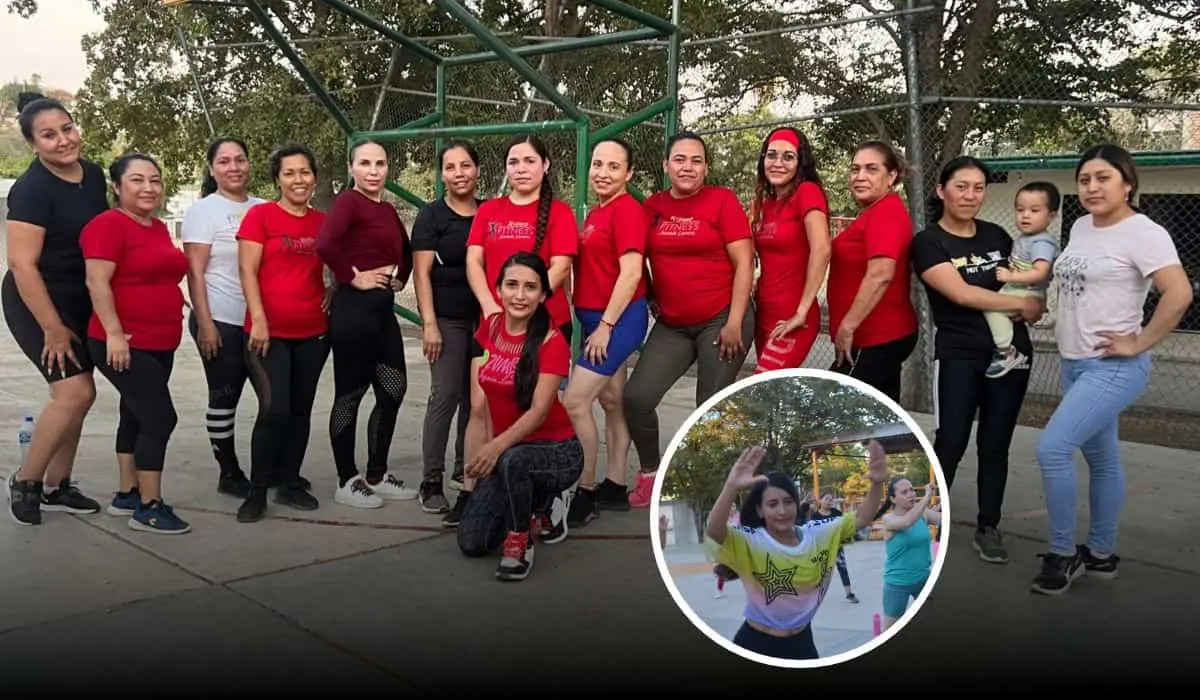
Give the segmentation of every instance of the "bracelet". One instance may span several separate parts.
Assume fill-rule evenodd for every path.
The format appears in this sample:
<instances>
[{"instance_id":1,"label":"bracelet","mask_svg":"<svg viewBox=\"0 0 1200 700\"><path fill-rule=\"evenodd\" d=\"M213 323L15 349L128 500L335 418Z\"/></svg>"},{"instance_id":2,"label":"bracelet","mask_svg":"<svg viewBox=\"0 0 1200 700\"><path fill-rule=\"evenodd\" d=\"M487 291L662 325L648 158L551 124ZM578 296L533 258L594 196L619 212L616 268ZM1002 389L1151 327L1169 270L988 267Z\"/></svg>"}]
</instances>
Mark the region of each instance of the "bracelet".
<instances>
[{"instance_id":1,"label":"bracelet","mask_svg":"<svg viewBox=\"0 0 1200 700\"><path fill-rule=\"evenodd\" d=\"M602 318L601 320L600 318L600 323L601 323L607 326L611 329L615 328L614 324Z\"/></svg>"}]
</instances>

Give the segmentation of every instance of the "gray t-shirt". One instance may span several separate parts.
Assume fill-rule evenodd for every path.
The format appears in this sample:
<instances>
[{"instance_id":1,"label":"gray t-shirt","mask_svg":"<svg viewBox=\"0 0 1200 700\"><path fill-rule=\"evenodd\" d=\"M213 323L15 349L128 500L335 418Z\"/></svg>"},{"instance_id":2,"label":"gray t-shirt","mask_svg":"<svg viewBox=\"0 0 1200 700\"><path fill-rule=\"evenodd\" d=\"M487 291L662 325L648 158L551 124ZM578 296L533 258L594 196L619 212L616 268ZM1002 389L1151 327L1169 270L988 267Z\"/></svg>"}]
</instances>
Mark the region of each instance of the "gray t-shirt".
<instances>
[{"instance_id":1,"label":"gray t-shirt","mask_svg":"<svg viewBox=\"0 0 1200 700\"><path fill-rule=\"evenodd\" d=\"M1045 260L1050 264L1052 269L1060 250L1058 241L1048 231L1032 235L1019 235L1014 242L1010 260L1010 264L1014 265L1014 270L1026 271L1031 270L1036 261ZM1045 290L1053 277L1052 273L1045 281L1037 284L1022 284L1023 287Z\"/></svg>"}]
</instances>

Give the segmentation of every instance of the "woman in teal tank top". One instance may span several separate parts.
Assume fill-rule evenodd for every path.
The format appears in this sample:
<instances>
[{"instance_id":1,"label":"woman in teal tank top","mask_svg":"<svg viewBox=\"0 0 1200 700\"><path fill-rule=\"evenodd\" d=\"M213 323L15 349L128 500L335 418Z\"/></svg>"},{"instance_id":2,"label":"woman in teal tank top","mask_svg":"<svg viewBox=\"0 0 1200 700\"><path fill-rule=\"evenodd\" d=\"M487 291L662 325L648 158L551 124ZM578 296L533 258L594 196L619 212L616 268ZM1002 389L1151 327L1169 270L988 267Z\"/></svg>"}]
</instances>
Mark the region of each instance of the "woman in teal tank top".
<instances>
[{"instance_id":1,"label":"woman in teal tank top","mask_svg":"<svg viewBox=\"0 0 1200 700\"><path fill-rule=\"evenodd\" d=\"M929 524L940 525L940 511L929 506L936 487L931 483L926 487L924 496L918 501L915 488L908 479L899 476L890 482L887 492L887 498L880 512L885 530L886 550L883 597L883 630L887 629L905 614L910 599L915 600L925 587L932 568L932 540Z\"/></svg>"}]
</instances>

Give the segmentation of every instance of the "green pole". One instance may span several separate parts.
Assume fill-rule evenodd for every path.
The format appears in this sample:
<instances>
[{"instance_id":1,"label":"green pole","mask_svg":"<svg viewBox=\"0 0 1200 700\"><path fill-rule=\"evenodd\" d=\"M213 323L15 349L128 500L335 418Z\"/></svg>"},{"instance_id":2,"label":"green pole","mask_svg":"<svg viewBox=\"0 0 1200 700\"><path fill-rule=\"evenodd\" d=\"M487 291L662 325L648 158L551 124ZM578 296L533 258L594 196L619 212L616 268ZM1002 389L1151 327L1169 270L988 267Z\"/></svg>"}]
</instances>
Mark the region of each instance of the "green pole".
<instances>
[{"instance_id":1,"label":"green pole","mask_svg":"<svg viewBox=\"0 0 1200 700\"><path fill-rule=\"evenodd\" d=\"M664 32L651 28L640 28L581 38L575 38L516 47L511 49L514 54L524 57L566 52L660 37ZM483 63L498 60L503 58L493 51L448 56L444 59L447 65L459 66Z\"/></svg>"},{"instance_id":2,"label":"green pole","mask_svg":"<svg viewBox=\"0 0 1200 700\"><path fill-rule=\"evenodd\" d=\"M246 0L246 6L259 22L270 36L273 41L300 75L310 90L326 108L345 133L350 134L354 129L348 117L332 99L319 80L307 67L289 42L276 27L270 17L257 0Z\"/></svg>"},{"instance_id":3,"label":"green pole","mask_svg":"<svg viewBox=\"0 0 1200 700\"><path fill-rule=\"evenodd\" d=\"M444 62L438 64L436 68L435 108L439 116L438 127L447 127L447 97L446 66ZM444 183L440 175L442 163L438 162L435 168L435 197L440 198L444 196ZM435 155L440 152L445 142L444 137L435 137Z\"/></svg>"},{"instance_id":4,"label":"green pole","mask_svg":"<svg viewBox=\"0 0 1200 700\"><path fill-rule=\"evenodd\" d=\"M582 230L587 213L588 183L588 175L590 168L591 155L590 150L590 123L585 119L578 122L577 132L575 185L574 200L578 230ZM581 325L577 322L573 322L571 343L572 351L572 358L578 357L582 340Z\"/></svg>"},{"instance_id":5,"label":"green pole","mask_svg":"<svg viewBox=\"0 0 1200 700\"><path fill-rule=\"evenodd\" d=\"M369 138L381 140L423 139L441 137L469 137L491 135L504 135L530 132L549 131L571 131L577 128L578 121L568 119L534 122L520 122L499 124L460 125L444 127L427 127L412 129L396 129L358 132L353 135L357 138Z\"/></svg>"},{"instance_id":6,"label":"green pole","mask_svg":"<svg viewBox=\"0 0 1200 700\"><path fill-rule=\"evenodd\" d=\"M373 29L387 38L404 46L423 58L439 65L445 59L417 41L387 26L374 17L340 0L319 0L320 2Z\"/></svg>"},{"instance_id":7,"label":"green pole","mask_svg":"<svg viewBox=\"0 0 1200 700\"><path fill-rule=\"evenodd\" d=\"M524 78L572 120L578 121L587 118L576 105L562 95L546 77L531 66L493 33L457 0L434 0L443 10L460 22L487 47L496 53L508 63Z\"/></svg>"},{"instance_id":8,"label":"green pole","mask_svg":"<svg viewBox=\"0 0 1200 700\"><path fill-rule=\"evenodd\" d=\"M422 128L439 124L442 118L441 113L435 113L415 119L398 127L399 130Z\"/></svg>"},{"instance_id":9,"label":"green pole","mask_svg":"<svg viewBox=\"0 0 1200 700\"><path fill-rule=\"evenodd\" d=\"M675 102L668 98L653 103L644 109L619 121L592 132L591 139L592 144L621 133L658 115L671 110L675 108Z\"/></svg>"},{"instance_id":10,"label":"green pole","mask_svg":"<svg viewBox=\"0 0 1200 700\"><path fill-rule=\"evenodd\" d=\"M672 23L667 21L655 15L639 9L619 0L590 0L590 4L596 5L629 19L654 28L663 33L669 33L677 31L678 14L674 14ZM673 0L676 5L678 0Z\"/></svg>"},{"instance_id":11,"label":"green pole","mask_svg":"<svg viewBox=\"0 0 1200 700\"><path fill-rule=\"evenodd\" d=\"M389 180L384 184L387 189L415 207L419 208L424 206L428 203L419 196L395 182Z\"/></svg>"},{"instance_id":12,"label":"green pole","mask_svg":"<svg viewBox=\"0 0 1200 700\"><path fill-rule=\"evenodd\" d=\"M679 26L681 6L679 0L672 0L671 33L669 41L667 75L666 99L672 101L672 107L667 113L664 135L664 151L666 143L679 131L680 113L678 99L679 88L678 84L681 46L681 34ZM664 172L662 179L664 189L669 186L669 180Z\"/></svg>"}]
</instances>

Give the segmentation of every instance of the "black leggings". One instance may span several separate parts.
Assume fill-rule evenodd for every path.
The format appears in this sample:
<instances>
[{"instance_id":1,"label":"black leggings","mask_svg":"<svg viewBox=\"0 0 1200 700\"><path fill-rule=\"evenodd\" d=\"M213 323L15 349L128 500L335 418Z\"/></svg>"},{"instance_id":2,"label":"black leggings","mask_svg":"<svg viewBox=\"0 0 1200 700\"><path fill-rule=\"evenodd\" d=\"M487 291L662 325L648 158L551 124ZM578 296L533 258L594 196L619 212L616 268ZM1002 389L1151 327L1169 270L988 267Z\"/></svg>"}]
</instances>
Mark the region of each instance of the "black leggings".
<instances>
[{"instance_id":1,"label":"black leggings","mask_svg":"<svg viewBox=\"0 0 1200 700\"><path fill-rule=\"evenodd\" d=\"M847 588L851 586L851 582L846 561L844 548L839 548L836 560L836 567L843 586Z\"/></svg>"},{"instance_id":2,"label":"black leggings","mask_svg":"<svg viewBox=\"0 0 1200 700\"><path fill-rule=\"evenodd\" d=\"M525 443L506 450L499 458L492 473L478 482L472 492L457 531L458 544L463 553L472 557L484 556L501 545L506 531L523 532L530 530L532 513L544 511L556 496L573 484L582 472L583 460L582 445L576 437L561 442Z\"/></svg>"},{"instance_id":3,"label":"black leggings","mask_svg":"<svg viewBox=\"0 0 1200 700\"><path fill-rule=\"evenodd\" d=\"M902 338L878 345L851 349L851 362L839 364L836 359L830 370L856 378L878 390L896 402L900 403L901 376L903 364L915 348L919 333L914 333Z\"/></svg>"},{"instance_id":4,"label":"black leggings","mask_svg":"<svg viewBox=\"0 0 1200 700\"><path fill-rule=\"evenodd\" d=\"M1030 369L1016 369L999 378L989 379L985 375L989 358L978 360L939 359L935 362L934 379L934 450L946 478L946 493L952 487L959 464L966 452L977 414L978 426L975 439L977 455L977 495L978 501L977 528L997 527L1000 521L1009 465L1009 449L1030 379Z\"/></svg>"},{"instance_id":5,"label":"black leggings","mask_svg":"<svg viewBox=\"0 0 1200 700\"><path fill-rule=\"evenodd\" d=\"M820 657L813 638L811 624L801 632L793 636L784 638L766 634L752 627L745 621L734 637L733 642L744 649L769 657L781 659L816 659Z\"/></svg>"},{"instance_id":6,"label":"black leggings","mask_svg":"<svg viewBox=\"0 0 1200 700\"><path fill-rule=\"evenodd\" d=\"M208 390L208 402L206 414L207 433L222 476L227 476L240 473L241 469L235 446L235 416L248 376L246 361L246 337L242 326L214 321L221 343L216 355L211 360L201 357ZM198 345L198 322L194 312L189 317L189 332Z\"/></svg>"},{"instance_id":7,"label":"black leggings","mask_svg":"<svg viewBox=\"0 0 1200 700\"><path fill-rule=\"evenodd\" d=\"M312 409L321 377L329 352L329 341L326 335L303 339L271 338L265 358L247 349L245 355L249 376L259 401L259 410L253 431L251 446L251 482L257 488L266 488L277 476L280 484L297 487L302 464L309 442Z\"/></svg>"},{"instance_id":8,"label":"black leggings","mask_svg":"<svg viewBox=\"0 0 1200 700\"><path fill-rule=\"evenodd\" d=\"M407 389L406 363L403 336L393 310L394 295L388 290L360 291L348 285L339 285L332 299L330 326L334 372L334 403L329 426L335 462L341 486L359 474L355 459L358 410L368 387L374 390L375 404L368 421L368 446L367 479L373 481L382 478L387 471L387 460L400 407Z\"/></svg>"},{"instance_id":9,"label":"black leggings","mask_svg":"<svg viewBox=\"0 0 1200 700\"><path fill-rule=\"evenodd\" d=\"M106 362L107 346L105 342L89 338L87 342L91 356L97 359L97 367L117 390L120 396L118 425L115 451L119 454L132 454L138 471L163 471L168 443L178 420L169 387L175 352L131 349L129 366L124 372L117 372Z\"/></svg>"}]
</instances>

